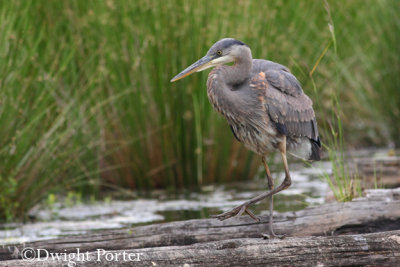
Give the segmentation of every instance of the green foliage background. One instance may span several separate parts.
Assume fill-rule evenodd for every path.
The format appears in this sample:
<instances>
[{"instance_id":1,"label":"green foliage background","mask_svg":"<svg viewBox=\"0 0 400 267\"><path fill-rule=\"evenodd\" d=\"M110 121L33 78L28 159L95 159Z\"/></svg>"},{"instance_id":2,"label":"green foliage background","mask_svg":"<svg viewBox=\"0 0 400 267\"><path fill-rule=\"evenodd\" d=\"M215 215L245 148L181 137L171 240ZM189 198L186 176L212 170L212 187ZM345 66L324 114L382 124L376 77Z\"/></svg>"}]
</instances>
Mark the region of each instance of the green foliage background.
<instances>
[{"instance_id":1,"label":"green foliage background","mask_svg":"<svg viewBox=\"0 0 400 267\"><path fill-rule=\"evenodd\" d=\"M400 114L400 1L392 0L342 1L216 1L186 1L182 0L162 1L2 1L0 7L0 218L22 217L30 207L51 193L74 189L87 193L97 192L100 186L134 188L180 187L185 185L245 179L254 176L260 161L233 139L225 120L213 111L207 99L205 86L207 72L200 73L173 84L168 81L181 70L205 54L209 46L223 37L234 37L247 43L252 49L254 58L266 58L287 65L302 83L305 91L314 101L321 130L327 141L333 110L342 120L346 140L353 146L399 144ZM342 109L337 109L333 99L338 99Z\"/></svg>"}]
</instances>

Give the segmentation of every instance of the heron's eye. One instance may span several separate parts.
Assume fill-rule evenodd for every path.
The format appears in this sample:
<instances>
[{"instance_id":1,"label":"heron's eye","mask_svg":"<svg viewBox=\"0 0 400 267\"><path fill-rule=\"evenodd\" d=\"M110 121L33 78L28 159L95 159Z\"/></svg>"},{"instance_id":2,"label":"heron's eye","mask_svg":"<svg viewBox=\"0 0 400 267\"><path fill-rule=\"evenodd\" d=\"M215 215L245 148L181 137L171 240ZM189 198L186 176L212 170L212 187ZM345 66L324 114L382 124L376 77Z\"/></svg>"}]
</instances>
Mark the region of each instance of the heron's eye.
<instances>
[{"instance_id":1,"label":"heron's eye","mask_svg":"<svg viewBox=\"0 0 400 267\"><path fill-rule=\"evenodd\" d=\"M218 56L221 56L222 55L222 51L220 50L218 50L217 53Z\"/></svg>"}]
</instances>

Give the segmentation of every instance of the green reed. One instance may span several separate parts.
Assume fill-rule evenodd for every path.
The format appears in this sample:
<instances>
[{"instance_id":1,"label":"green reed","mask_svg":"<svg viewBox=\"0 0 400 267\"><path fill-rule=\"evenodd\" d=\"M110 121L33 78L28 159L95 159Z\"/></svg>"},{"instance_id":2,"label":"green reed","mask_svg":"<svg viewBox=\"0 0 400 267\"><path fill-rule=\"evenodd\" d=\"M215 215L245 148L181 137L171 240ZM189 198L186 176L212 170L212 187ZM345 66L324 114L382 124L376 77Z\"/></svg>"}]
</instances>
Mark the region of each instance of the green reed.
<instances>
[{"instance_id":1,"label":"green reed","mask_svg":"<svg viewBox=\"0 0 400 267\"><path fill-rule=\"evenodd\" d=\"M186 1L182 0L162 1L0 1L0 158L0 218L23 217L30 208L49 194L71 190L93 193L104 187L117 187L141 189L178 187L244 179L254 176L260 163L259 159L234 140L225 120L212 110L206 95L207 72L199 73L173 84L168 81L178 72L205 54L211 44L223 37L234 37L249 44L255 58L267 58L287 65L300 80L306 93L317 103L316 111L321 129L329 129L329 120L332 109L332 96L337 95L341 104L343 126L346 130L346 140L355 145L382 145L392 142L399 143L398 133L400 112L399 55L400 9L398 1L329 1L331 16L327 16L324 1ZM322 53L327 48L310 80L309 74ZM333 22L335 30L335 44L331 46L332 34L329 25Z\"/></svg>"}]
</instances>

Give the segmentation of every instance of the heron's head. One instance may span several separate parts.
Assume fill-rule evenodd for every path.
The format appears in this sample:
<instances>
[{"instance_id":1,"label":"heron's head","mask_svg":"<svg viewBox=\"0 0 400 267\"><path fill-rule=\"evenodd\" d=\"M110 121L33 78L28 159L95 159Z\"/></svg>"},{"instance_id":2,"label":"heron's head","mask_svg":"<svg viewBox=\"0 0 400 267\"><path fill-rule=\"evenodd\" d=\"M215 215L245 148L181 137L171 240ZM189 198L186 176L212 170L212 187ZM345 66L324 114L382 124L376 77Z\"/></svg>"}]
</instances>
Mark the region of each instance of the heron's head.
<instances>
[{"instance_id":1,"label":"heron's head","mask_svg":"<svg viewBox=\"0 0 400 267\"><path fill-rule=\"evenodd\" d=\"M232 38L224 38L215 43L209 50L205 56L194 63L173 78L170 82L173 82L183 78L195 72L199 72L209 68L228 63L236 61L236 59L242 55L244 50L250 53L248 46L242 42Z\"/></svg>"}]
</instances>

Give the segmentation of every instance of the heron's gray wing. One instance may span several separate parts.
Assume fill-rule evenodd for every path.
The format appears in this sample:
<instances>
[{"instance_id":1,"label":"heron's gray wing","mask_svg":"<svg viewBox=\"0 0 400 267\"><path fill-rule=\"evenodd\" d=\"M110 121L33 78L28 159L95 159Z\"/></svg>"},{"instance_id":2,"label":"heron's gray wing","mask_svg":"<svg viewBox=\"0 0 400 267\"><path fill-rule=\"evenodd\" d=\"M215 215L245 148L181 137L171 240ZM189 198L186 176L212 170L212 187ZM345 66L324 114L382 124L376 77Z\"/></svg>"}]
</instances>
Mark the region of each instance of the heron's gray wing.
<instances>
[{"instance_id":1,"label":"heron's gray wing","mask_svg":"<svg viewBox=\"0 0 400 267\"><path fill-rule=\"evenodd\" d=\"M301 88L300 84L294 75L293 75L289 72L282 70L266 70L268 71L264 71L265 77L269 84L276 88L278 90L285 94L293 96L298 96L303 94L302 88Z\"/></svg>"},{"instance_id":2,"label":"heron's gray wing","mask_svg":"<svg viewBox=\"0 0 400 267\"><path fill-rule=\"evenodd\" d=\"M296 78L288 72L281 70L273 70L271 71L265 71L255 75L251 81L251 87L257 90L258 97L263 100L267 112L271 120L275 125L279 132L289 137L307 137L319 144L319 138L317 125L311 99L303 93L301 87Z\"/></svg>"},{"instance_id":3,"label":"heron's gray wing","mask_svg":"<svg viewBox=\"0 0 400 267\"><path fill-rule=\"evenodd\" d=\"M256 75L263 71L265 78L269 84L286 94L290 95L295 96L303 94L303 91L299 82L293 74L291 74L288 68L278 63L266 60L255 59L253 62L253 75Z\"/></svg>"}]
</instances>

